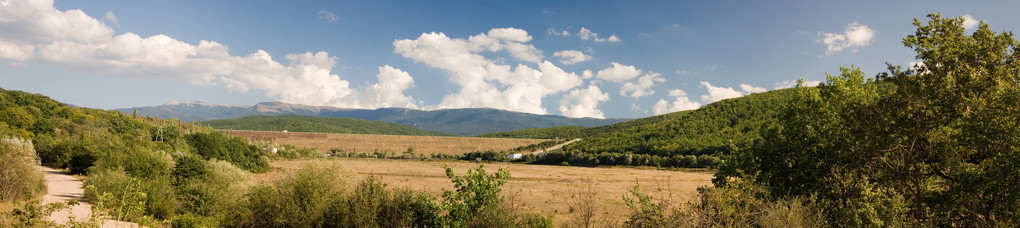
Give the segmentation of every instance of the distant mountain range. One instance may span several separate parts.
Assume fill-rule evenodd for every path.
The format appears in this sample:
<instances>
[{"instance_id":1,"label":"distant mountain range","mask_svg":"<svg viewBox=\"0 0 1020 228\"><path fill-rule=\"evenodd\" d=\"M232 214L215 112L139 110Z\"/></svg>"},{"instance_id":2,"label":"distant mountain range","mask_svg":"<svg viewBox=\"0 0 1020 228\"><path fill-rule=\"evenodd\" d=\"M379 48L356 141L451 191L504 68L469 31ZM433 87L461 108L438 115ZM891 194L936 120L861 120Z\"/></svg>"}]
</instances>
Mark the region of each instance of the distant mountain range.
<instances>
[{"instance_id":1,"label":"distant mountain range","mask_svg":"<svg viewBox=\"0 0 1020 228\"><path fill-rule=\"evenodd\" d=\"M530 128L543 128L559 126L576 126L589 127L609 125L629 120L625 119L574 118L552 115L541 115L485 108L445 109L439 110L420 110L400 108L364 109L353 109L325 106L314 106L276 102L265 102L250 106L208 104L201 102L183 102L173 101L163 105L118 109L114 110L127 114L131 114L137 111L137 115L169 119L173 117L185 122L240 118L255 115L288 115L351 118L402 124L424 130L451 133L459 135L470 136L494 132L519 130Z\"/></svg>"},{"instance_id":2,"label":"distant mountain range","mask_svg":"<svg viewBox=\"0 0 1020 228\"><path fill-rule=\"evenodd\" d=\"M254 115L241 118L212 120L197 122L202 125L211 127L215 129L230 130L280 131L330 133L355 134L400 135L439 136L459 136L455 134L424 130L401 124L350 118L301 116L290 114L286 115L276 115L272 116Z\"/></svg>"}]
</instances>

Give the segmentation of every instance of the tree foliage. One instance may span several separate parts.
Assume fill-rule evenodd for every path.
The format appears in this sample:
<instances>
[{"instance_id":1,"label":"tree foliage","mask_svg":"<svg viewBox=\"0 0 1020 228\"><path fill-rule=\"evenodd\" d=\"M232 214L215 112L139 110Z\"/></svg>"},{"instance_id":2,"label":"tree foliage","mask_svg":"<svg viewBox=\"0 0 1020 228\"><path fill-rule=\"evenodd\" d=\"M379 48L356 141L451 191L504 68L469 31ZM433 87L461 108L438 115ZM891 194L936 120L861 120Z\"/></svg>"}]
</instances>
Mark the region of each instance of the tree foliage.
<instances>
[{"instance_id":1,"label":"tree foliage","mask_svg":"<svg viewBox=\"0 0 1020 228\"><path fill-rule=\"evenodd\" d=\"M1019 189L1014 183L1019 180L1020 148L1020 82L1019 71L1020 47L1010 32L995 33L983 22L971 35L966 36L962 18L945 18L933 13L925 24L915 19L916 33L905 38L904 45L914 49L922 62L916 71L890 66L890 72L880 74L874 79L868 79L856 68L843 68L838 76L829 75L827 81L816 90L802 87L794 89L797 94L760 144L731 159L719 173L716 182L723 185L734 178L751 178L779 196L817 196L828 210L827 217L832 223L853 226L897 226L905 224L923 224L937 226L993 226L1015 223L1020 205Z\"/></svg>"}]
</instances>

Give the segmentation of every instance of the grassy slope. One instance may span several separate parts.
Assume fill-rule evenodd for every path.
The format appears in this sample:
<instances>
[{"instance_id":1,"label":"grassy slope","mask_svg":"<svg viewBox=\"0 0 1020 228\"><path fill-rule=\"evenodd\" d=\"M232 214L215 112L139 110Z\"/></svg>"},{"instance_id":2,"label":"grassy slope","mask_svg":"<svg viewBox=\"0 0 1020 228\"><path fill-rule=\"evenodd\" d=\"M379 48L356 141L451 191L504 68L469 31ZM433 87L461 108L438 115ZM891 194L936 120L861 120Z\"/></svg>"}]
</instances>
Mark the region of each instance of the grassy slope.
<instances>
[{"instance_id":1,"label":"grassy slope","mask_svg":"<svg viewBox=\"0 0 1020 228\"><path fill-rule=\"evenodd\" d=\"M294 132L342 133L359 134L404 135L439 136L453 136L454 134L422 130L406 125L388 123L381 121L373 121L348 118L326 117L315 117L291 115L275 116L267 116L255 115L242 118L204 121L198 123L209 126L216 129L237 130L278 131L286 130Z\"/></svg>"},{"instance_id":2,"label":"grassy slope","mask_svg":"<svg viewBox=\"0 0 1020 228\"><path fill-rule=\"evenodd\" d=\"M537 129L492 133L483 135L489 137L537 138L584 138L585 140L569 145L564 149L593 154L609 152L660 155L712 154L729 152L731 145L739 147L750 145L755 140L761 139L761 134L775 119L782 107L793 95L793 90L778 90L725 100L710 104L696 110L683 111L633 120L605 126L588 128L564 127Z\"/></svg>"}]
</instances>

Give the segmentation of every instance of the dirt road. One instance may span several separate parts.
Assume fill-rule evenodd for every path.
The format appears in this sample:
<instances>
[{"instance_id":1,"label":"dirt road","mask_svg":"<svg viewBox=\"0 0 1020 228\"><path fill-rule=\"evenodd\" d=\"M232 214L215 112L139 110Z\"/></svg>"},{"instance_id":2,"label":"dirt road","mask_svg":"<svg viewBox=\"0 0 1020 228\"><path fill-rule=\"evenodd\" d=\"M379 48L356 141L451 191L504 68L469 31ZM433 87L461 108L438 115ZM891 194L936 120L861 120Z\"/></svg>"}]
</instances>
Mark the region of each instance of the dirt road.
<instances>
[{"instance_id":1,"label":"dirt road","mask_svg":"<svg viewBox=\"0 0 1020 228\"><path fill-rule=\"evenodd\" d=\"M562 148L562 147L567 145L581 140L579 137L578 139L576 139L569 141L547 148L531 152L531 154L539 155L548 151L556 150Z\"/></svg>"},{"instance_id":2,"label":"dirt road","mask_svg":"<svg viewBox=\"0 0 1020 228\"><path fill-rule=\"evenodd\" d=\"M69 220L69 215L73 215L78 221L83 221L87 219L91 213L91 204L84 202L83 196L84 190L82 181L66 173L47 167L39 167L45 174L45 180L48 192L43 198L42 204L58 202L66 202L75 199L82 203L71 208L71 210L61 210L50 215L49 219L60 224L66 224Z\"/></svg>"},{"instance_id":3,"label":"dirt road","mask_svg":"<svg viewBox=\"0 0 1020 228\"><path fill-rule=\"evenodd\" d=\"M50 220L62 225L69 221L72 215L76 221L86 221L91 214L91 204L84 201L84 189L83 181L68 174L48 167L39 167L44 172L48 193L43 197L42 204L58 202L67 202L73 199L78 200L80 203L69 210L62 210L55 212L49 216ZM138 227L137 224L119 221L109 220L105 220L101 227Z\"/></svg>"}]
</instances>

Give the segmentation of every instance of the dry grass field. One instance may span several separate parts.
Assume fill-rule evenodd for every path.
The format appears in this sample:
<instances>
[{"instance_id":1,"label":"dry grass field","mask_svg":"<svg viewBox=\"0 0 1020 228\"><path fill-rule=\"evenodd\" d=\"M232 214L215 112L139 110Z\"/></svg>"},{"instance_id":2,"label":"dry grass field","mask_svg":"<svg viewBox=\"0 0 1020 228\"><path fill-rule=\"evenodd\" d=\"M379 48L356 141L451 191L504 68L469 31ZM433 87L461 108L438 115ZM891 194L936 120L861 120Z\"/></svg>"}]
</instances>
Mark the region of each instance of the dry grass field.
<instances>
[{"instance_id":1,"label":"dry grass field","mask_svg":"<svg viewBox=\"0 0 1020 228\"><path fill-rule=\"evenodd\" d=\"M232 136L244 137L250 140L260 141L271 140L278 144L284 144L293 145L299 148L316 148L324 152L334 148L339 148L350 152L371 153L377 150L393 152L399 154L413 147L415 154L461 154L473 151L496 150L505 150L541 142L547 140L533 139L479 138L473 137L410 136L376 135L287 132L249 131L219 130Z\"/></svg>"},{"instance_id":2,"label":"dry grass field","mask_svg":"<svg viewBox=\"0 0 1020 228\"><path fill-rule=\"evenodd\" d=\"M629 215L628 209L623 202L622 197L639 180L645 192L657 197L670 197L675 202L687 200L696 195L696 189L701 186L711 185L712 174L708 172L689 172L660 170L648 168L599 167L592 168L585 167L552 166L505 163L483 163L490 174L500 168L507 168L511 173L512 179L504 185L504 193L512 202L522 203L525 208L547 215L554 214L557 227L570 220L568 203L569 189L587 182L591 183L596 191L599 204L603 209L599 213L618 223L624 221ZM479 163L460 161L436 161L373 159L322 159L326 162L337 162L349 172L349 187L370 175L377 177L392 188L406 187L427 192L440 199L443 189L452 189L453 185L445 175L443 165L449 165L459 175L464 175L468 169L477 167ZM274 168L273 172L255 175L255 179L260 182L271 181L287 170L295 169L309 162L317 162L308 160L278 160L270 163Z\"/></svg>"}]
</instances>

